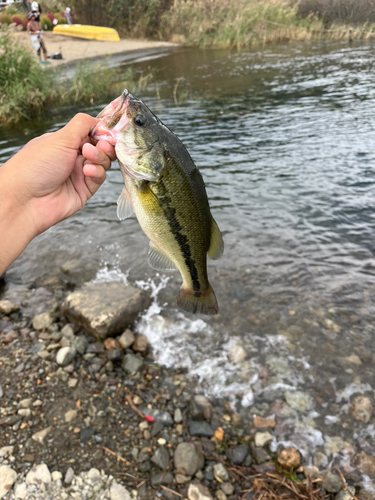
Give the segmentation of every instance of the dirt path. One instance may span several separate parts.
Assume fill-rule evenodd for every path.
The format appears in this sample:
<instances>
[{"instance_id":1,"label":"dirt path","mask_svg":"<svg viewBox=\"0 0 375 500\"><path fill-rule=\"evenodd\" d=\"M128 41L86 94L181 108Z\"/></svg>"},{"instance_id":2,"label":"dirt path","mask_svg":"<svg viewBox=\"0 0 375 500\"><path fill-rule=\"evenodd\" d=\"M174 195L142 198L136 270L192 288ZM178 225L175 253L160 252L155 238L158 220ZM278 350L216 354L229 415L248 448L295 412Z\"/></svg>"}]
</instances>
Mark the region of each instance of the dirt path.
<instances>
[{"instance_id":1,"label":"dirt path","mask_svg":"<svg viewBox=\"0 0 375 500\"><path fill-rule=\"evenodd\" d=\"M63 56L63 60L56 60L50 59L51 63L55 66L68 63L82 59L118 54L118 53L162 47L175 47L176 44L165 42L142 40L137 40L123 39L118 42L109 42L93 40L88 40L65 36L61 35L57 35L51 32L45 32L43 35L49 56L57 52L61 52ZM14 34L21 43L32 49L29 36L26 32L20 32Z\"/></svg>"}]
</instances>

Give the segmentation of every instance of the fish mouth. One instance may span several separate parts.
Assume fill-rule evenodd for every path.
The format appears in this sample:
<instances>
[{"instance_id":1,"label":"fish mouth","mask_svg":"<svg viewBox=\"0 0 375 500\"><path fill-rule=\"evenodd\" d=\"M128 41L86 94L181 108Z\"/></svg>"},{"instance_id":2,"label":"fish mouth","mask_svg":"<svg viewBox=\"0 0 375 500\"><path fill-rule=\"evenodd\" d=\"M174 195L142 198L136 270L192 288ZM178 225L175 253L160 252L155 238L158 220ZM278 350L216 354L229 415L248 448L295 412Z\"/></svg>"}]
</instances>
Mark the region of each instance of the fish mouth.
<instances>
[{"instance_id":1,"label":"fish mouth","mask_svg":"<svg viewBox=\"0 0 375 500\"><path fill-rule=\"evenodd\" d=\"M98 124L94 127L90 133L91 137L96 140L104 140L115 146L117 138L116 137L118 132L124 129L124 128L130 121L126 112L132 96L126 88L122 93L122 94L103 109L97 116L100 120Z\"/></svg>"}]
</instances>

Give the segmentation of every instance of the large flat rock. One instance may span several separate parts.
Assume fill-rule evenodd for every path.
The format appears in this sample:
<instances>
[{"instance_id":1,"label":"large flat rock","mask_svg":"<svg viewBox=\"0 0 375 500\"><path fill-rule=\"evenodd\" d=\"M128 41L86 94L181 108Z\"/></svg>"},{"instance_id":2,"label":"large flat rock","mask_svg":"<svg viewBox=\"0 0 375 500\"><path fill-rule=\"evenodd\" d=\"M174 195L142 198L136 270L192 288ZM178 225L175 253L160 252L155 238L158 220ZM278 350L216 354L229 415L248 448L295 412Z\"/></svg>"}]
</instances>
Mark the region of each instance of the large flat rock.
<instances>
[{"instance_id":1,"label":"large flat rock","mask_svg":"<svg viewBox=\"0 0 375 500\"><path fill-rule=\"evenodd\" d=\"M132 325L138 314L149 306L151 302L151 298L147 292L120 282L100 283L90 283L85 284L82 288L68 295L62 307L63 314L72 322L77 323L86 329L90 333L103 339L122 332L130 325Z\"/></svg>"}]
</instances>

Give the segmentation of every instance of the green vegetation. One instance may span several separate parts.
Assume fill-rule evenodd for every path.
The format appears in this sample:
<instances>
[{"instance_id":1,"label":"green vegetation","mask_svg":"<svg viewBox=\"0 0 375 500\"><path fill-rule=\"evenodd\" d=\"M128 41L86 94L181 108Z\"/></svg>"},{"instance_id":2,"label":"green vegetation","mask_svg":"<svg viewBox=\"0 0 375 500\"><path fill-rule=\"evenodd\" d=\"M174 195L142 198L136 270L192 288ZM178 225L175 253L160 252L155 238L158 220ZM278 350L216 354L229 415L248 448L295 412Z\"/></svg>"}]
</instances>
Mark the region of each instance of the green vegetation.
<instances>
[{"instance_id":1,"label":"green vegetation","mask_svg":"<svg viewBox=\"0 0 375 500\"><path fill-rule=\"evenodd\" d=\"M108 68L105 63L97 66L87 62L78 65L72 80L64 79L61 72L48 69L40 65L33 52L16 43L9 30L3 27L0 32L0 125L11 125L23 120L48 117L59 108L77 104L81 107L86 104L100 101L105 102L117 96L125 87L133 92L145 86L150 79L152 74L144 75L137 79L130 67L125 74L119 75L115 69Z\"/></svg>"},{"instance_id":2,"label":"green vegetation","mask_svg":"<svg viewBox=\"0 0 375 500\"><path fill-rule=\"evenodd\" d=\"M115 28L124 37L144 37L176 41L181 43L203 47L239 47L291 40L332 39L358 39L371 38L375 36L375 17L372 0L190 0L114 0L109 3L105 0L90 0L88 9L87 0L72 0L72 6L83 24L98 24Z\"/></svg>"}]
</instances>

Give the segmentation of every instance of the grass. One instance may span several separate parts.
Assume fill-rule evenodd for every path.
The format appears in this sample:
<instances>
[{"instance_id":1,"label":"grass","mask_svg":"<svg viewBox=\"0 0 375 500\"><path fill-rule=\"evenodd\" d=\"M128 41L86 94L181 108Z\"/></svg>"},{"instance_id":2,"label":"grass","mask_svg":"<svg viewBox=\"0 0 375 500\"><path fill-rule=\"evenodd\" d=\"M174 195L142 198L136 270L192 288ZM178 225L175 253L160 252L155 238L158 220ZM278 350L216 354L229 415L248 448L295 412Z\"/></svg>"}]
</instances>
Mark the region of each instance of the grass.
<instances>
[{"instance_id":1,"label":"grass","mask_svg":"<svg viewBox=\"0 0 375 500\"><path fill-rule=\"evenodd\" d=\"M123 75L119 75L116 70L107 66L105 62L97 66L87 61L78 65L72 80L64 79L59 71L42 68L32 51L16 43L9 29L3 27L0 32L0 125L6 126L13 125L23 120L27 120L45 118L55 113L57 108L68 106L92 104L93 102L110 100L120 94L123 89L127 88L133 92L144 87L152 77L152 74L144 75L137 79L130 67Z\"/></svg>"}]
</instances>

